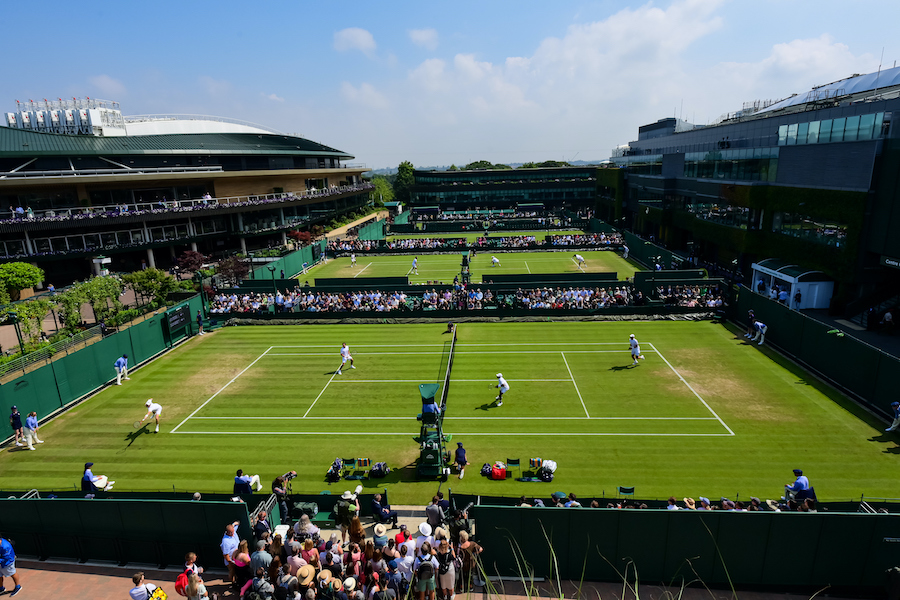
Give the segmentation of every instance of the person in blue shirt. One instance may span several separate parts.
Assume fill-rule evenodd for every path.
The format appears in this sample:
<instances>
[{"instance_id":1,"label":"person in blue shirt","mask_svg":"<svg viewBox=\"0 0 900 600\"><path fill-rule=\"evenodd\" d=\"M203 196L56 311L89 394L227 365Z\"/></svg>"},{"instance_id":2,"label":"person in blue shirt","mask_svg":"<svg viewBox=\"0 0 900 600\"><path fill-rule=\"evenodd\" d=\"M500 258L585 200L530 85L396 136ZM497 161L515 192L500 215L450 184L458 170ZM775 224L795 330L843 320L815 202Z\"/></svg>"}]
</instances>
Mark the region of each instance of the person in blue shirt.
<instances>
[{"instance_id":1,"label":"person in blue shirt","mask_svg":"<svg viewBox=\"0 0 900 600\"><path fill-rule=\"evenodd\" d=\"M758 320L754 322L754 328L756 332L754 336L750 341L755 341L759 339L758 345L763 345L765 338L767 330L767 326L762 322Z\"/></svg>"},{"instance_id":2,"label":"person in blue shirt","mask_svg":"<svg viewBox=\"0 0 900 600\"><path fill-rule=\"evenodd\" d=\"M26 422L24 430L24 436L28 446L29 450L35 450L33 443L43 443L43 441L38 438L38 426L37 413L33 410L26 418Z\"/></svg>"},{"instance_id":3,"label":"person in blue shirt","mask_svg":"<svg viewBox=\"0 0 900 600\"><path fill-rule=\"evenodd\" d=\"M116 385L122 385L122 379L129 380L128 373L128 354L123 354L120 358L115 361L114 366L117 374L116 379Z\"/></svg>"},{"instance_id":4,"label":"person in blue shirt","mask_svg":"<svg viewBox=\"0 0 900 600\"><path fill-rule=\"evenodd\" d=\"M896 431L899 426L900 428L900 402L895 401L891 403L893 414L893 420L889 428L885 429L886 432L891 432Z\"/></svg>"},{"instance_id":5,"label":"person in blue shirt","mask_svg":"<svg viewBox=\"0 0 900 600\"><path fill-rule=\"evenodd\" d=\"M785 493L784 498L786 502L796 498L799 495L801 499L806 495L800 492L807 492L810 488L809 480L803 473L801 469L794 469L793 472L796 477L794 484L785 484Z\"/></svg>"},{"instance_id":6,"label":"person in blue shirt","mask_svg":"<svg viewBox=\"0 0 900 600\"><path fill-rule=\"evenodd\" d=\"M196 319L198 327L198 332L199 336L204 334L203 327L203 317L201 312L202 311L198 309L196 317Z\"/></svg>"},{"instance_id":7,"label":"person in blue shirt","mask_svg":"<svg viewBox=\"0 0 900 600\"><path fill-rule=\"evenodd\" d=\"M0 594L5 594L4 577L11 577L15 586L10 592L9 596L15 596L21 591L22 587L20 584L19 577L16 571L15 564L16 555L13 547L10 541L6 538L0 537Z\"/></svg>"}]
</instances>

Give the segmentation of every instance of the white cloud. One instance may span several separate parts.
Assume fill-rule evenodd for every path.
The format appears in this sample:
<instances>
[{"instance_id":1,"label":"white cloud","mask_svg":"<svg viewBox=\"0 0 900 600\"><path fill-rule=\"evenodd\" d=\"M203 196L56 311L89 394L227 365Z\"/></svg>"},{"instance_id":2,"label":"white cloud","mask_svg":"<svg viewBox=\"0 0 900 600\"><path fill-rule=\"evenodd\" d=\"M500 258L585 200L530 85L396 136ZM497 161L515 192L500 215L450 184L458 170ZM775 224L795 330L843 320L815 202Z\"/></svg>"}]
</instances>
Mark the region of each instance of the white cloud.
<instances>
[{"instance_id":1,"label":"white cloud","mask_svg":"<svg viewBox=\"0 0 900 600\"><path fill-rule=\"evenodd\" d=\"M417 46L422 47L428 50L433 51L437 49L439 37L437 31L432 28L427 28L425 29L419 29L409 30L408 34L411 41Z\"/></svg>"},{"instance_id":2,"label":"white cloud","mask_svg":"<svg viewBox=\"0 0 900 600\"><path fill-rule=\"evenodd\" d=\"M117 100L127 95L127 91L123 83L107 75L103 74L95 76L89 78L89 82L102 94L106 96L111 100Z\"/></svg>"},{"instance_id":3,"label":"white cloud","mask_svg":"<svg viewBox=\"0 0 900 600\"><path fill-rule=\"evenodd\" d=\"M369 108L381 110L388 108L391 104L386 97L382 94L372 85L368 83L362 83L358 88L347 82L342 82L341 87L341 94L347 102L364 108Z\"/></svg>"},{"instance_id":4,"label":"white cloud","mask_svg":"<svg viewBox=\"0 0 900 600\"><path fill-rule=\"evenodd\" d=\"M364 29L355 27L341 30L334 34L334 48L339 51L359 50L365 54L371 56L374 52L376 48L376 44L374 38L370 32Z\"/></svg>"},{"instance_id":5,"label":"white cloud","mask_svg":"<svg viewBox=\"0 0 900 600\"><path fill-rule=\"evenodd\" d=\"M282 97L280 97L274 93L266 95L265 96L266 98L273 101L279 102L283 102L286 100Z\"/></svg>"}]
</instances>

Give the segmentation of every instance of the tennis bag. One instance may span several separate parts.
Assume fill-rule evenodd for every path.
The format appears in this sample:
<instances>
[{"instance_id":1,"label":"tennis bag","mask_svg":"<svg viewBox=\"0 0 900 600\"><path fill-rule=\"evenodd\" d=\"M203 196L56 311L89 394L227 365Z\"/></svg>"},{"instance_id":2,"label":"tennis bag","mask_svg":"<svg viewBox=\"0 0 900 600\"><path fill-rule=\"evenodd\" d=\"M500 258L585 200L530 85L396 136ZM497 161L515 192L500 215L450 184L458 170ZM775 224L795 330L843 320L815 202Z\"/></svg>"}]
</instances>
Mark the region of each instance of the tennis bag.
<instances>
[{"instance_id":1,"label":"tennis bag","mask_svg":"<svg viewBox=\"0 0 900 600\"><path fill-rule=\"evenodd\" d=\"M385 462L378 462L374 464L369 472L369 478L383 478L392 471Z\"/></svg>"},{"instance_id":2,"label":"tennis bag","mask_svg":"<svg viewBox=\"0 0 900 600\"><path fill-rule=\"evenodd\" d=\"M318 505L314 502L294 502L292 514L295 518L299 518L305 514L311 518L315 517L318 513Z\"/></svg>"},{"instance_id":3,"label":"tennis bag","mask_svg":"<svg viewBox=\"0 0 900 600\"><path fill-rule=\"evenodd\" d=\"M545 482L550 482L554 479L554 474L557 468L557 463L552 460L543 460L540 470L538 475L541 480Z\"/></svg>"},{"instance_id":4,"label":"tennis bag","mask_svg":"<svg viewBox=\"0 0 900 600\"><path fill-rule=\"evenodd\" d=\"M498 461L493 465L491 475L491 479L496 480L506 480L506 465L503 463Z\"/></svg>"},{"instance_id":5,"label":"tennis bag","mask_svg":"<svg viewBox=\"0 0 900 600\"><path fill-rule=\"evenodd\" d=\"M486 463L482 466L482 467L480 472L482 476L485 476L490 477L492 473L492 468L490 464Z\"/></svg>"}]
</instances>

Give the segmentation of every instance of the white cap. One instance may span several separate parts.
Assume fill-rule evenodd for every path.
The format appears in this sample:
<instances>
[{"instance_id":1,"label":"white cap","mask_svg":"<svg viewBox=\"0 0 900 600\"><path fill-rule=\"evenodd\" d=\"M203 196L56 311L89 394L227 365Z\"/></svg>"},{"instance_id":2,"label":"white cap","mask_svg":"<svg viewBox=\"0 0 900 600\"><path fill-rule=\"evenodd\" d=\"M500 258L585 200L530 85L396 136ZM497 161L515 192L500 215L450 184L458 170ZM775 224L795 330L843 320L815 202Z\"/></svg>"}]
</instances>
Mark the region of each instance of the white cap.
<instances>
[{"instance_id":1,"label":"white cap","mask_svg":"<svg viewBox=\"0 0 900 600\"><path fill-rule=\"evenodd\" d=\"M152 403L152 398L151 398L146 401L145 406L150 406Z\"/></svg>"},{"instance_id":2,"label":"white cap","mask_svg":"<svg viewBox=\"0 0 900 600\"><path fill-rule=\"evenodd\" d=\"M498 378L502 378L502 373L497 373L496 376Z\"/></svg>"},{"instance_id":3,"label":"white cap","mask_svg":"<svg viewBox=\"0 0 900 600\"><path fill-rule=\"evenodd\" d=\"M631 339L635 338L635 336L636 335L632 334L630 336Z\"/></svg>"}]
</instances>

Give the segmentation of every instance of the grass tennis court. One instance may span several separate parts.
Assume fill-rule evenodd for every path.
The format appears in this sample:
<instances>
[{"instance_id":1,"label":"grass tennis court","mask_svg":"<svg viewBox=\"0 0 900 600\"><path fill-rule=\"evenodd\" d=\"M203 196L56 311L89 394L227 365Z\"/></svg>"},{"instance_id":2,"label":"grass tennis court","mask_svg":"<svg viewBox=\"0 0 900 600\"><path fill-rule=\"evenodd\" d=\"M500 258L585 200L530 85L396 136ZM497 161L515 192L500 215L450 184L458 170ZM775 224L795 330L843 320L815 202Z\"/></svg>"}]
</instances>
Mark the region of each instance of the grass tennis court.
<instances>
[{"instance_id":1,"label":"grass tennis court","mask_svg":"<svg viewBox=\"0 0 900 600\"><path fill-rule=\"evenodd\" d=\"M494 274L527 274L616 272L619 280L632 277L637 268L614 251L585 251L581 250L549 252L507 252L491 254L488 249L477 254L470 266L473 282L489 281ZM414 283L424 283L428 281L439 281L449 285L460 272L461 254L424 254L418 257L418 276L410 272L414 255L375 256L359 253L357 257L357 265L352 268L349 256L331 260L310 270L306 276L300 275L301 280L336 277L351 278L380 277L402 277L409 273L409 282ZM587 263L580 268L574 259L576 252L584 257ZM500 266L491 266L491 256L496 256L500 261Z\"/></svg>"},{"instance_id":2,"label":"grass tennis court","mask_svg":"<svg viewBox=\"0 0 900 600\"><path fill-rule=\"evenodd\" d=\"M614 494L615 486L636 486L638 497L703 496L777 497L795 467L803 468L822 499L848 499L865 495L892 497L899 474L897 436L883 433L884 425L793 365L721 325L708 322L462 324L459 329L444 431L466 445L472 466L462 481L452 476L445 487L469 493L546 496L559 489L586 497ZM388 479L365 482L371 488L389 487L393 503L424 503L438 483L415 481L409 468L418 455L418 384L443 381L448 341L443 324L408 325L260 326L227 328L192 340L135 373L124 386L112 386L41 429L43 443L36 452L10 451L0 453L0 474L4 489L70 489L79 481L84 461L95 462L94 472L114 478L117 490L171 490L230 491L236 467L267 480L296 468L295 492L343 491L348 483L326 484L324 474L334 457L368 457L396 468ZM481 463L538 456L556 460L560 466L553 484L489 481L477 475ZM150 396L163 405L163 424L159 435L131 428ZM335 376L341 342L350 344L358 368ZM500 408L493 406L495 374L501 371L512 386ZM632 369L627 343L630 332L639 337L646 360Z\"/></svg>"}]
</instances>

